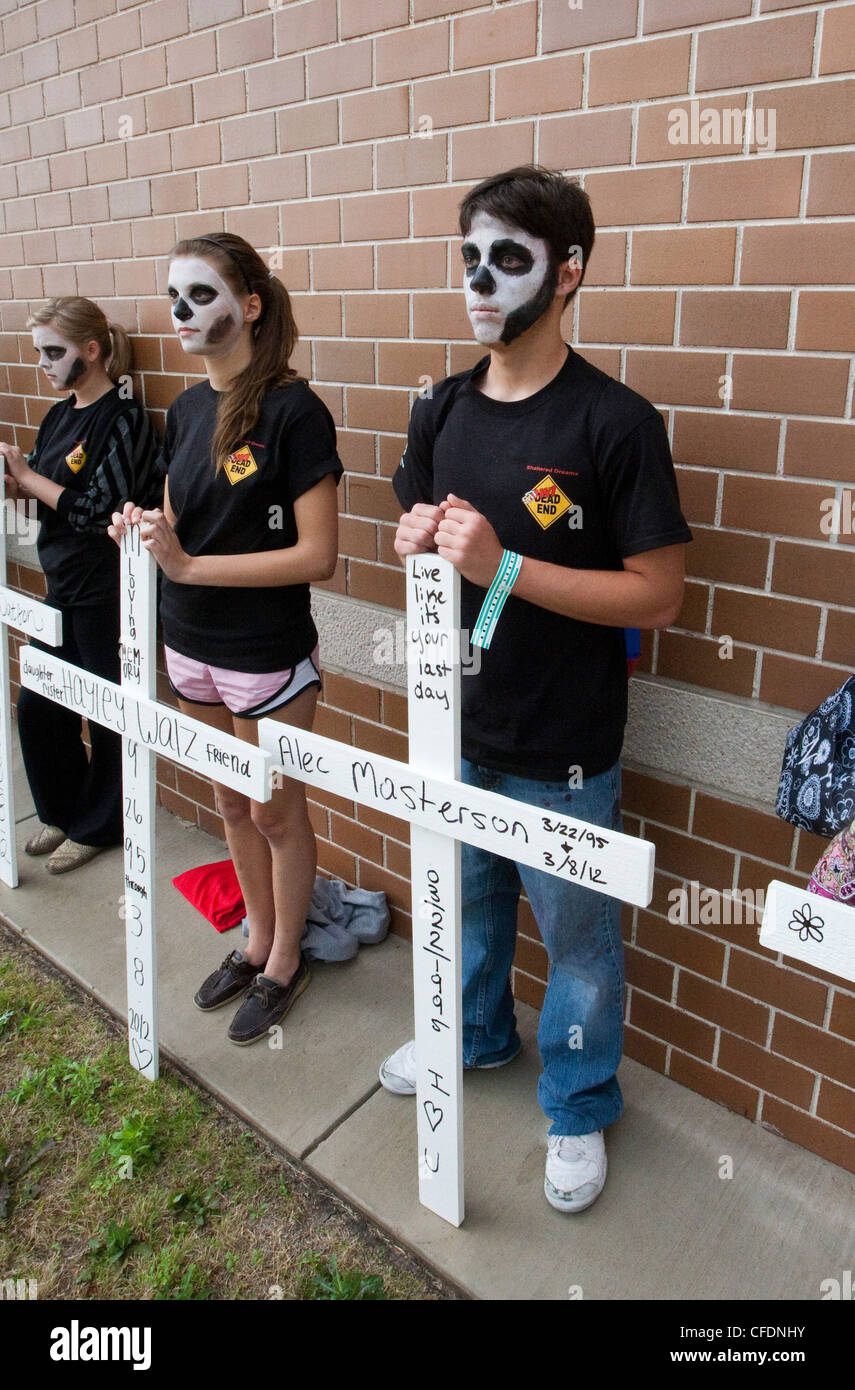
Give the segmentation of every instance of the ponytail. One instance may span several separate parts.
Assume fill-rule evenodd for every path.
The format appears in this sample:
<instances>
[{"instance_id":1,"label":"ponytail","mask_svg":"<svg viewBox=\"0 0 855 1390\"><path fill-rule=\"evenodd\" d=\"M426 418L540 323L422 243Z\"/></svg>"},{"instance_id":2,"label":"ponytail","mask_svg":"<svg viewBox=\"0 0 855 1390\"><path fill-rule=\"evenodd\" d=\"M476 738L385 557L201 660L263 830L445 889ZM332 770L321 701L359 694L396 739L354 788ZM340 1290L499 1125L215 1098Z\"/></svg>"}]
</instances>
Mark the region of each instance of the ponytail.
<instances>
[{"instance_id":1,"label":"ponytail","mask_svg":"<svg viewBox=\"0 0 855 1390\"><path fill-rule=\"evenodd\" d=\"M127 333L121 325L110 323L108 327L110 350L104 364L106 372L114 384L130 373L132 359L132 347Z\"/></svg>"}]
</instances>

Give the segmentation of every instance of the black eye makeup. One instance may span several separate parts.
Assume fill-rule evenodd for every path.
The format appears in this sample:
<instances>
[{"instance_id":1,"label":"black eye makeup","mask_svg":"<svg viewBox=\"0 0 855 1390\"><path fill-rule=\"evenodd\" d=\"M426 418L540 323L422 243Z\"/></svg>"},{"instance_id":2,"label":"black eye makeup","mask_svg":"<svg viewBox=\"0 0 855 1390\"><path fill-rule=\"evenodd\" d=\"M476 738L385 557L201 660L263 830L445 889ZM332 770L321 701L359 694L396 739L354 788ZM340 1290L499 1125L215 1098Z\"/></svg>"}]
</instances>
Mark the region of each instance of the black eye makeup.
<instances>
[{"instance_id":1,"label":"black eye makeup","mask_svg":"<svg viewBox=\"0 0 855 1390\"><path fill-rule=\"evenodd\" d=\"M205 284L197 284L192 286L187 296L189 300L201 305L206 305L218 297L218 291L214 288ZM174 303L179 297L179 293L174 287L170 285L167 292Z\"/></svg>"},{"instance_id":2,"label":"black eye makeup","mask_svg":"<svg viewBox=\"0 0 855 1390\"><path fill-rule=\"evenodd\" d=\"M493 243L490 250L490 262L509 275L525 275L531 270L534 264L534 259L530 249L511 239L503 239Z\"/></svg>"},{"instance_id":3,"label":"black eye makeup","mask_svg":"<svg viewBox=\"0 0 855 1390\"><path fill-rule=\"evenodd\" d=\"M60 345L46 345L41 348L37 347L33 348L39 356L43 352L50 361L57 361L66 355L68 349Z\"/></svg>"},{"instance_id":4,"label":"black eye makeup","mask_svg":"<svg viewBox=\"0 0 855 1390\"><path fill-rule=\"evenodd\" d=\"M466 269L473 269L480 262L480 253L478 248L473 242L464 242L461 248L461 255Z\"/></svg>"}]
</instances>

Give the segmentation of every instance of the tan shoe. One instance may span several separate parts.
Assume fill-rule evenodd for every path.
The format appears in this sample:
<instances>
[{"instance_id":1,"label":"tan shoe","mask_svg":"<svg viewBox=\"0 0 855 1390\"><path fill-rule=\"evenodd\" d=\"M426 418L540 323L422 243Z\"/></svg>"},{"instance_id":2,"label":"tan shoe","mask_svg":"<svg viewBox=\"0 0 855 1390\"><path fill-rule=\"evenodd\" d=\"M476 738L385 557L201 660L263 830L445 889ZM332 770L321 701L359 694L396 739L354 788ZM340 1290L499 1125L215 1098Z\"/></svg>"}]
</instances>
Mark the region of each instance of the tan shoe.
<instances>
[{"instance_id":1,"label":"tan shoe","mask_svg":"<svg viewBox=\"0 0 855 1390\"><path fill-rule=\"evenodd\" d=\"M69 839L65 840L51 855L46 866L48 872L52 874L59 874L71 871L85 864L102 852L105 847L79 844Z\"/></svg>"},{"instance_id":2,"label":"tan shoe","mask_svg":"<svg viewBox=\"0 0 855 1390\"><path fill-rule=\"evenodd\" d=\"M51 853L66 840L67 836L59 827L48 825L42 825L39 830L28 839L25 845L25 853L32 856L38 856Z\"/></svg>"}]
</instances>

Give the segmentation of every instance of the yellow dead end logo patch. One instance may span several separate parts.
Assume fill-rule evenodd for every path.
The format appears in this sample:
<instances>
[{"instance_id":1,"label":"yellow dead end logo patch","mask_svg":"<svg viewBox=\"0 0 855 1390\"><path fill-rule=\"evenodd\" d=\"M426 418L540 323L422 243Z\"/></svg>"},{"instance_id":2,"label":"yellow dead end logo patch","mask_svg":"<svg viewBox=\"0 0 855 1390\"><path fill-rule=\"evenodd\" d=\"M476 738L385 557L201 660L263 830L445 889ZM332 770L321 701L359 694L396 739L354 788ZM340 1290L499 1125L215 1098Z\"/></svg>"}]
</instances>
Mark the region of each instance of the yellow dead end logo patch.
<instances>
[{"instance_id":1,"label":"yellow dead end logo patch","mask_svg":"<svg viewBox=\"0 0 855 1390\"><path fill-rule=\"evenodd\" d=\"M86 463L86 454L81 444L77 444L74 449L66 458L67 465L75 474L79 472Z\"/></svg>"},{"instance_id":2,"label":"yellow dead end logo patch","mask_svg":"<svg viewBox=\"0 0 855 1390\"><path fill-rule=\"evenodd\" d=\"M523 502L542 529L546 529L572 506L571 502L549 474L523 495Z\"/></svg>"},{"instance_id":3,"label":"yellow dead end logo patch","mask_svg":"<svg viewBox=\"0 0 855 1390\"><path fill-rule=\"evenodd\" d=\"M245 445L231 453L223 467L230 482L233 485L257 471L257 465L249 446Z\"/></svg>"}]
</instances>

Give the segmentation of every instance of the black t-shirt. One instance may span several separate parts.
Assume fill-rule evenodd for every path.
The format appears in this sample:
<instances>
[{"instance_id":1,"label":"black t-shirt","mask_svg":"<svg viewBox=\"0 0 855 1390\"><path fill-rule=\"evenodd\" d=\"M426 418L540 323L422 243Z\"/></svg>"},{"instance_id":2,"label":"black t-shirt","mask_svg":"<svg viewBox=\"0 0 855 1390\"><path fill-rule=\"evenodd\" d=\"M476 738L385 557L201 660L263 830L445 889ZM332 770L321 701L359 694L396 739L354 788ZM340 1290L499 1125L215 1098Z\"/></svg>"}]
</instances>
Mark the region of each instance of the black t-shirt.
<instances>
[{"instance_id":1,"label":"black t-shirt","mask_svg":"<svg viewBox=\"0 0 855 1390\"><path fill-rule=\"evenodd\" d=\"M123 398L118 385L87 407L75 408L74 394L52 406L42 422L29 461L34 471L64 487L55 510L39 502L40 530L38 540L39 557L48 582L48 600L67 605L91 606L117 600L119 573L119 549L106 532L113 512L130 499L146 506L161 504L163 485L156 468L157 442L146 411L134 398Z\"/></svg>"},{"instance_id":2,"label":"black t-shirt","mask_svg":"<svg viewBox=\"0 0 855 1390\"><path fill-rule=\"evenodd\" d=\"M267 391L261 402L259 417L246 439L238 441L225 467L215 470L212 448L219 394L205 381L188 389L170 406L160 468L168 474L169 501L176 518L176 536L188 555L248 554L291 547L299 540L293 503L330 472L338 482L343 470L336 451L335 425L327 408L303 380ZM293 665L312 652L318 636L311 616L309 584L263 587L204 586L172 582L164 576L161 595L161 615L165 645L186 656L235 671L271 672Z\"/></svg>"},{"instance_id":3,"label":"black t-shirt","mask_svg":"<svg viewBox=\"0 0 855 1390\"><path fill-rule=\"evenodd\" d=\"M660 415L647 400L587 362L571 349L563 368L549 384L523 401L503 402L485 396L472 381L489 364L489 357L434 387L432 399L417 399L412 410L407 448L394 478L395 493L408 510L417 501L439 504L450 492L468 501L491 522L503 547L529 557L578 569L621 570L623 558L692 539L681 512L666 431ZM492 768L542 780L566 779L571 767L581 766L583 776L594 776L611 766L620 754L628 706L624 629L576 621L510 594L478 672L462 672L462 755ZM486 591L461 578L461 626L471 637Z\"/></svg>"}]
</instances>

